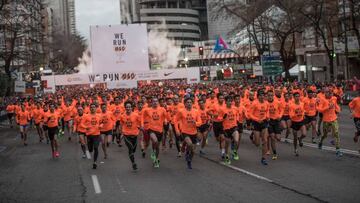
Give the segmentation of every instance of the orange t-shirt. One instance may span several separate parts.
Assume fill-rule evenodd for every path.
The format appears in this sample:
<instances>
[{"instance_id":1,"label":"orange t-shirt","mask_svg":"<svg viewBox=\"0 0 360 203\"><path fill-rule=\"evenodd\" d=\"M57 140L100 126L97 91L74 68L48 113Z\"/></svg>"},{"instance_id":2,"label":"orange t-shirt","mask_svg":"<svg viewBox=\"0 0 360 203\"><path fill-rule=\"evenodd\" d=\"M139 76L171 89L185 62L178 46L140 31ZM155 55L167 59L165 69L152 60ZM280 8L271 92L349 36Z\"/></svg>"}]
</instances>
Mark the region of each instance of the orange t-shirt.
<instances>
[{"instance_id":1,"label":"orange t-shirt","mask_svg":"<svg viewBox=\"0 0 360 203\"><path fill-rule=\"evenodd\" d=\"M238 122L240 123L244 123L244 122L246 118L246 110L244 106L242 105L241 105L238 107L234 106L235 109L236 107L238 114Z\"/></svg>"},{"instance_id":2,"label":"orange t-shirt","mask_svg":"<svg viewBox=\"0 0 360 203\"><path fill-rule=\"evenodd\" d=\"M248 113L249 118L257 122L262 122L268 118L268 111L269 111L267 102L260 103L257 99L256 101L253 101L251 106L249 107L250 109Z\"/></svg>"},{"instance_id":3,"label":"orange t-shirt","mask_svg":"<svg viewBox=\"0 0 360 203\"><path fill-rule=\"evenodd\" d=\"M308 116L315 116L317 112L317 99L315 98L311 98L311 99L307 97L303 99L304 104L305 114Z\"/></svg>"},{"instance_id":4,"label":"orange t-shirt","mask_svg":"<svg viewBox=\"0 0 360 203\"><path fill-rule=\"evenodd\" d=\"M301 103L297 104L294 102L290 104L289 109L289 114L291 121L298 122L300 122L304 120L305 111L304 107L304 103L300 102Z\"/></svg>"},{"instance_id":5,"label":"orange t-shirt","mask_svg":"<svg viewBox=\"0 0 360 203\"><path fill-rule=\"evenodd\" d=\"M224 107L226 108L221 109L221 114L223 114L225 118L223 120L223 126L224 130L227 130L237 126L238 116L238 110L236 108L232 107L228 108L229 107Z\"/></svg>"},{"instance_id":6,"label":"orange t-shirt","mask_svg":"<svg viewBox=\"0 0 360 203\"><path fill-rule=\"evenodd\" d=\"M62 108L62 112L64 117L64 121L71 121L69 120L73 119L74 115L76 115L76 111L74 107L72 106L65 106L63 107Z\"/></svg>"},{"instance_id":7,"label":"orange t-shirt","mask_svg":"<svg viewBox=\"0 0 360 203\"><path fill-rule=\"evenodd\" d=\"M113 114L114 113L108 112L104 112L106 113L102 113L98 114L100 115L100 120L102 121L100 121L102 125L100 129L101 132L104 132L109 131L113 129L115 124L115 118Z\"/></svg>"},{"instance_id":8,"label":"orange t-shirt","mask_svg":"<svg viewBox=\"0 0 360 203\"><path fill-rule=\"evenodd\" d=\"M86 129L84 125L84 115L86 114L81 115L83 116L77 115L75 116L74 121L74 130L75 132L86 133Z\"/></svg>"},{"instance_id":9,"label":"orange t-shirt","mask_svg":"<svg viewBox=\"0 0 360 203\"><path fill-rule=\"evenodd\" d=\"M349 107L351 110L354 118L360 118L360 97L358 97L354 98L349 104Z\"/></svg>"},{"instance_id":10,"label":"orange t-shirt","mask_svg":"<svg viewBox=\"0 0 360 203\"><path fill-rule=\"evenodd\" d=\"M201 121L201 125L208 123L209 119L210 120L209 112L210 111L205 108L206 109L202 109L199 107L198 111L200 115Z\"/></svg>"},{"instance_id":11,"label":"orange t-shirt","mask_svg":"<svg viewBox=\"0 0 360 203\"><path fill-rule=\"evenodd\" d=\"M17 115L17 121L19 124L20 125L27 125L29 122L31 118L30 115L31 114L27 111L25 111L27 110L23 111L22 110L18 112Z\"/></svg>"},{"instance_id":12,"label":"orange t-shirt","mask_svg":"<svg viewBox=\"0 0 360 203\"><path fill-rule=\"evenodd\" d=\"M32 114L35 124L37 124L41 123L43 115L43 111L40 107L40 109L34 109L32 112Z\"/></svg>"},{"instance_id":13,"label":"orange t-shirt","mask_svg":"<svg viewBox=\"0 0 360 203\"><path fill-rule=\"evenodd\" d=\"M141 118L137 113L133 112L129 115L125 113L122 115L120 121L122 129L122 132L124 136L136 136L140 133L139 129L141 125Z\"/></svg>"},{"instance_id":14,"label":"orange t-shirt","mask_svg":"<svg viewBox=\"0 0 360 203\"><path fill-rule=\"evenodd\" d=\"M14 113L15 111L15 106L13 105L9 105L6 107L6 111L9 113Z\"/></svg>"},{"instance_id":15,"label":"orange t-shirt","mask_svg":"<svg viewBox=\"0 0 360 203\"><path fill-rule=\"evenodd\" d=\"M96 114L86 114L88 115L84 115L84 125L86 129L86 135L88 136L92 135L93 136L99 136L100 134L100 115Z\"/></svg>"},{"instance_id":16,"label":"orange t-shirt","mask_svg":"<svg viewBox=\"0 0 360 203\"><path fill-rule=\"evenodd\" d=\"M157 132L162 133L163 131L163 126L166 121L170 120L167 113L164 108L160 107L155 108L155 109L151 107L152 108L148 108L144 109L143 115L142 122L141 126L144 126L144 122L147 121L148 121L149 129Z\"/></svg>"},{"instance_id":17,"label":"orange t-shirt","mask_svg":"<svg viewBox=\"0 0 360 203\"><path fill-rule=\"evenodd\" d=\"M224 114L222 114L223 112L224 107L225 109L225 104L224 102L221 106L219 103L214 103L210 109L211 115L212 113L212 118L214 122L221 122L223 119Z\"/></svg>"},{"instance_id":18,"label":"orange t-shirt","mask_svg":"<svg viewBox=\"0 0 360 203\"><path fill-rule=\"evenodd\" d=\"M282 117L284 108L283 107L279 101L277 100L273 100L273 102L268 102L269 116L270 119L277 120L281 118Z\"/></svg>"},{"instance_id":19,"label":"orange t-shirt","mask_svg":"<svg viewBox=\"0 0 360 203\"><path fill-rule=\"evenodd\" d=\"M45 118L44 119L48 127L52 128L53 127L57 127L59 122L60 117L61 118L60 114L56 112L56 111L52 113L52 112L49 111L49 112L45 114Z\"/></svg>"},{"instance_id":20,"label":"orange t-shirt","mask_svg":"<svg viewBox=\"0 0 360 203\"><path fill-rule=\"evenodd\" d=\"M196 136L197 134L197 126L198 128L201 124L201 118L199 113L197 110L193 109L190 111L186 109L180 109L175 117L176 121L179 125L175 125L175 129L177 133L184 133L184 134Z\"/></svg>"},{"instance_id":21,"label":"orange t-shirt","mask_svg":"<svg viewBox=\"0 0 360 203\"><path fill-rule=\"evenodd\" d=\"M111 110L113 113L116 120L117 121L119 121L122 113L124 112L124 107L120 104L118 105L112 105Z\"/></svg>"}]
</instances>

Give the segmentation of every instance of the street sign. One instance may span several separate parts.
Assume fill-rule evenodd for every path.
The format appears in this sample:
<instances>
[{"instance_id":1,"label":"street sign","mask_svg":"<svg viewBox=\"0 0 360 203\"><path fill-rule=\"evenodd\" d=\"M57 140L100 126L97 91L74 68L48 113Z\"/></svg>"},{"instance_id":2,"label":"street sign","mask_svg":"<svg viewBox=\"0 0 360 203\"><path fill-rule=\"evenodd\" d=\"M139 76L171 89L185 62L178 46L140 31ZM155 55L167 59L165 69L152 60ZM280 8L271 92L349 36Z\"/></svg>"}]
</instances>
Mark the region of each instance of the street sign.
<instances>
[{"instance_id":1,"label":"street sign","mask_svg":"<svg viewBox=\"0 0 360 203\"><path fill-rule=\"evenodd\" d=\"M18 93L25 93L26 89L26 82L24 81L15 81L14 86L14 91Z\"/></svg>"},{"instance_id":2,"label":"street sign","mask_svg":"<svg viewBox=\"0 0 360 203\"><path fill-rule=\"evenodd\" d=\"M253 75L258 76L263 76L263 70L262 66L258 65L254 65L253 68Z\"/></svg>"},{"instance_id":3,"label":"street sign","mask_svg":"<svg viewBox=\"0 0 360 203\"><path fill-rule=\"evenodd\" d=\"M283 71L282 61L280 57L281 56L277 56L271 55L269 56L262 56L262 63L263 75L265 76L280 75Z\"/></svg>"}]
</instances>

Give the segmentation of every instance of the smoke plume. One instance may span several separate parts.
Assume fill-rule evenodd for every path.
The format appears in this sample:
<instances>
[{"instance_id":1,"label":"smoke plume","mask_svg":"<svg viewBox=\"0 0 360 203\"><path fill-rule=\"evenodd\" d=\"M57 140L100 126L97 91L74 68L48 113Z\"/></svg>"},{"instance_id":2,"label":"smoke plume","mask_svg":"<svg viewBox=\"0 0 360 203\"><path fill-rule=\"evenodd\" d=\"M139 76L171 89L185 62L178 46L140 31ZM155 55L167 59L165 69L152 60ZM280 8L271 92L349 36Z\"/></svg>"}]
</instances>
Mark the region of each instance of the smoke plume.
<instances>
[{"instance_id":1,"label":"smoke plume","mask_svg":"<svg viewBox=\"0 0 360 203\"><path fill-rule=\"evenodd\" d=\"M78 73L83 74L91 73L92 72L92 68L91 53L89 49L86 49L83 53L82 57L78 59L79 61L79 65L74 69L78 71Z\"/></svg>"}]
</instances>

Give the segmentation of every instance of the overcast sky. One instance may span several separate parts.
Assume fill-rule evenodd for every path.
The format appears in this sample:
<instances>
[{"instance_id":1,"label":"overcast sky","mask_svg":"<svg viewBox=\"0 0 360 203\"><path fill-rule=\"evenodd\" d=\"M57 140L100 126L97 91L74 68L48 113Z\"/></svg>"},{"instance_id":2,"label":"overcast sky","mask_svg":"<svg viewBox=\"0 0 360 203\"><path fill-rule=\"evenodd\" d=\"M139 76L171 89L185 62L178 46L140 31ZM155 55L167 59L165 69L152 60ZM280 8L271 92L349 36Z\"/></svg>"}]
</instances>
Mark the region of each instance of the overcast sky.
<instances>
[{"instance_id":1,"label":"overcast sky","mask_svg":"<svg viewBox=\"0 0 360 203\"><path fill-rule=\"evenodd\" d=\"M75 0L76 16L76 28L78 32L89 40L89 25L101 25L120 24L120 11L119 0Z\"/></svg>"}]
</instances>

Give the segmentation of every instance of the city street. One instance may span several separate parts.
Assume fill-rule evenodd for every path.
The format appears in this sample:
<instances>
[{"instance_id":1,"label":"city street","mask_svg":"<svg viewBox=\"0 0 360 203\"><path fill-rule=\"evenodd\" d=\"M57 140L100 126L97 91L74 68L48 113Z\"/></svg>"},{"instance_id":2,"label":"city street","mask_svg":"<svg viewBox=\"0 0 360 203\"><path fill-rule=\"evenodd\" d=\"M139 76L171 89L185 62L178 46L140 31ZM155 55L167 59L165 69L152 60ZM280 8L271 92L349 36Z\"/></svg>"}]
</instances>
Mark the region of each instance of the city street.
<instances>
[{"instance_id":1,"label":"city street","mask_svg":"<svg viewBox=\"0 0 360 203\"><path fill-rule=\"evenodd\" d=\"M139 168L137 172L132 171L126 147L120 148L115 145L111 145L109 158L105 161L100 149L100 163L97 170L91 169L92 160L81 159L81 151L79 146L75 141L69 142L63 139L60 148L61 157L54 161L50 155L50 146L39 142L33 129L30 134L30 141L27 147L22 146L19 137L14 129L10 129L3 123L0 129L0 202L266 202L359 202L360 198L357 194L360 190L360 156L356 151L360 146L353 143L352 139L354 131L353 124L349 117L349 109L344 109L340 116L340 130L342 146L346 149L342 158L336 158L328 139L324 144L329 147L321 151L309 144L300 149L300 157L294 157L291 144L281 143L278 150L279 159L273 162L269 156L269 166L260 165L260 150L255 148L250 142L248 134L244 134L239 151L240 161L234 161L228 166L223 165L219 156L219 151L213 137L211 138L204 157L195 156L192 170L187 169L184 158L177 158L175 149L168 149L160 154L161 165L159 169L154 169L147 153L146 159L142 159L138 150L136 158Z\"/></svg>"}]
</instances>

